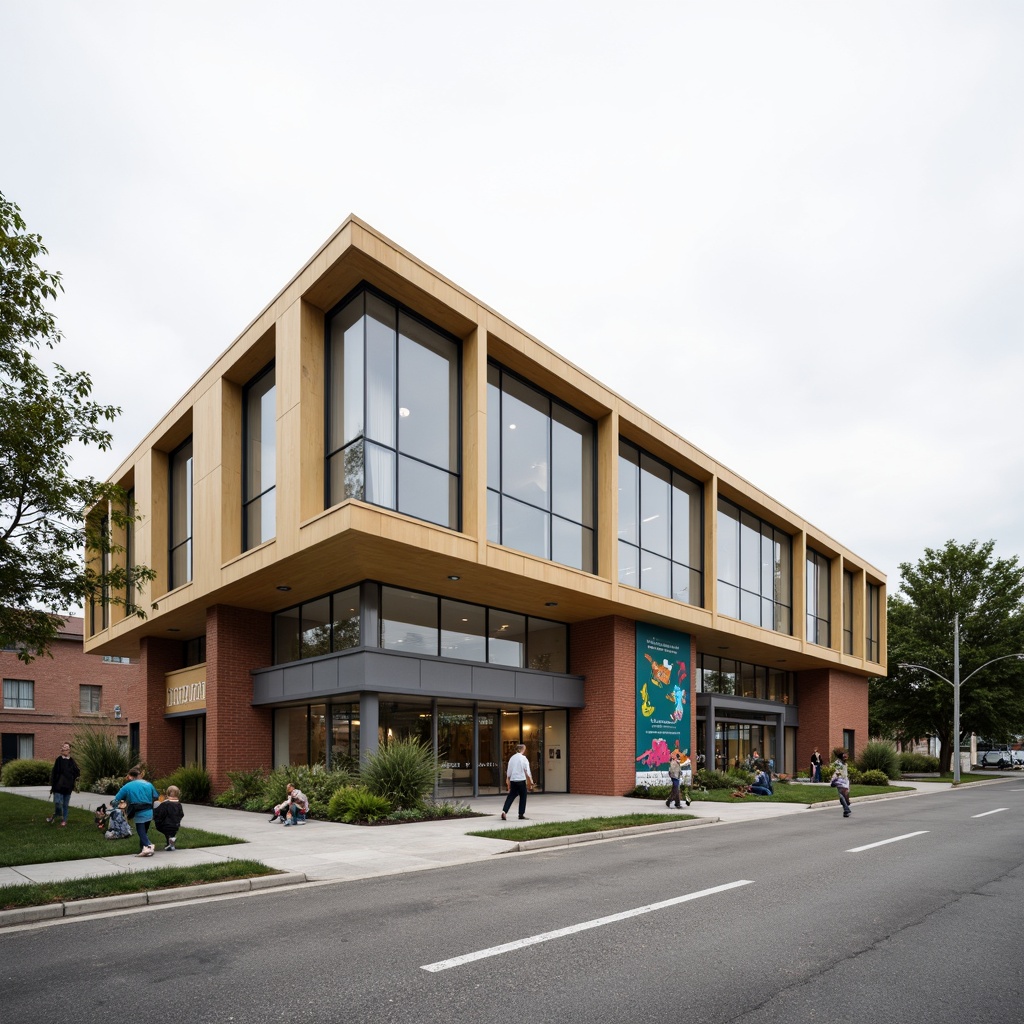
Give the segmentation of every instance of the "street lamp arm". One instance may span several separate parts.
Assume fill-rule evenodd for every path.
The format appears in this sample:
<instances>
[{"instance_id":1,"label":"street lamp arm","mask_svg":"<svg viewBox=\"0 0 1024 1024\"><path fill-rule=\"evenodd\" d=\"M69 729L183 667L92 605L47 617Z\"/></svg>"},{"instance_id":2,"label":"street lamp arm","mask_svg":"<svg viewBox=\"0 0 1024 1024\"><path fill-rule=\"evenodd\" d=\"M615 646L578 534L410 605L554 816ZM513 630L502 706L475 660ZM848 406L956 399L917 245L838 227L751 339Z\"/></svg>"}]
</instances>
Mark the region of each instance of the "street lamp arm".
<instances>
[{"instance_id":1,"label":"street lamp arm","mask_svg":"<svg viewBox=\"0 0 1024 1024\"><path fill-rule=\"evenodd\" d=\"M975 674L983 669L996 662L1012 658L1020 659L1024 660L1024 653L1016 653L995 658L985 663L974 670L967 676L960 680L961 685L971 678Z\"/></svg>"},{"instance_id":2,"label":"street lamp arm","mask_svg":"<svg viewBox=\"0 0 1024 1024\"><path fill-rule=\"evenodd\" d=\"M899 663L897 667L905 669L918 669L930 673L948 684L954 686L953 682L944 676L934 670L922 665L907 663Z\"/></svg>"}]
</instances>

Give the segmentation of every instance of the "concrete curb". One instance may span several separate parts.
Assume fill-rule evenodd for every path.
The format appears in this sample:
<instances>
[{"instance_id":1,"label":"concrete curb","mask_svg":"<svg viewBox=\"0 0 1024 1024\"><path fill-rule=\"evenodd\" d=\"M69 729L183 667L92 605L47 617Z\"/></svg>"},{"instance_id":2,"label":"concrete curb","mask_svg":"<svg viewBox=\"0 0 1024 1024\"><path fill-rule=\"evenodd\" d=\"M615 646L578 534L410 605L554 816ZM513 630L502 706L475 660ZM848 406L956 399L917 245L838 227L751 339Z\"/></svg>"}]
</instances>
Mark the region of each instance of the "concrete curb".
<instances>
[{"instance_id":1,"label":"concrete curb","mask_svg":"<svg viewBox=\"0 0 1024 1024\"><path fill-rule=\"evenodd\" d=\"M685 827L719 823L722 819L715 817L696 818L616 829L523 841L515 843L507 852L525 852L549 848L563 847L576 844L674 830Z\"/></svg>"},{"instance_id":2,"label":"concrete curb","mask_svg":"<svg viewBox=\"0 0 1024 1024\"><path fill-rule=\"evenodd\" d=\"M236 880L110 896L0 911L0 928L43 921L128 909L149 905L161 905L234 893L263 890L268 888L308 882L305 873L291 872Z\"/></svg>"}]
</instances>

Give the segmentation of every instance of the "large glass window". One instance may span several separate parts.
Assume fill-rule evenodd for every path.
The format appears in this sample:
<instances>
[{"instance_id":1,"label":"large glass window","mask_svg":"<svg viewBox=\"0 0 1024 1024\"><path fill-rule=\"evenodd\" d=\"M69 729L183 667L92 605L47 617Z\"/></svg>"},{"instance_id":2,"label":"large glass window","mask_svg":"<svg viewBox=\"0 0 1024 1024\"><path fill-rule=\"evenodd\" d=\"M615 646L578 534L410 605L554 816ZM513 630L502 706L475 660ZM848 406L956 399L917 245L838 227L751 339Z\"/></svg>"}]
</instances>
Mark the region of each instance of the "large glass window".
<instances>
[{"instance_id":1,"label":"large glass window","mask_svg":"<svg viewBox=\"0 0 1024 1024\"><path fill-rule=\"evenodd\" d=\"M280 612L274 616L274 663L278 664L316 656L359 646L360 640L359 587L352 587Z\"/></svg>"},{"instance_id":2,"label":"large glass window","mask_svg":"<svg viewBox=\"0 0 1024 1024\"><path fill-rule=\"evenodd\" d=\"M488 540L591 573L595 564L595 432L593 422L496 365L488 365Z\"/></svg>"},{"instance_id":3,"label":"large glass window","mask_svg":"<svg viewBox=\"0 0 1024 1024\"><path fill-rule=\"evenodd\" d=\"M365 289L327 318L327 427L326 482L328 507L348 498L356 498L454 529L459 529L459 351L457 342L386 299Z\"/></svg>"},{"instance_id":4,"label":"large glass window","mask_svg":"<svg viewBox=\"0 0 1024 1024\"><path fill-rule=\"evenodd\" d=\"M831 646L830 633L830 580L831 564L827 557L813 550L808 547L806 563L806 637L809 642L826 647Z\"/></svg>"},{"instance_id":5,"label":"large glass window","mask_svg":"<svg viewBox=\"0 0 1024 1024\"><path fill-rule=\"evenodd\" d=\"M245 387L243 394L243 550L247 550L273 538L276 534L276 379L275 365L271 364Z\"/></svg>"},{"instance_id":6,"label":"large glass window","mask_svg":"<svg viewBox=\"0 0 1024 1024\"><path fill-rule=\"evenodd\" d=\"M866 656L868 660L877 663L880 659L881 605L881 586L868 583L867 588L866 631Z\"/></svg>"},{"instance_id":7,"label":"large glass window","mask_svg":"<svg viewBox=\"0 0 1024 1024\"><path fill-rule=\"evenodd\" d=\"M854 577L852 572L844 569L843 574L843 651L847 654L853 654L853 621Z\"/></svg>"},{"instance_id":8,"label":"large glass window","mask_svg":"<svg viewBox=\"0 0 1024 1024\"><path fill-rule=\"evenodd\" d=\"M697 692L709 692L740 697L749 697L789 704L794 702L795 692L795 678L793 673L709 655L700 655L698 659L697 676Z\"/></svg>"},{"instance_id":9,"label":"large glass window","mask_svg":"<svg viewBox=\"0 0 1024 1024\"><path fill-rule=\"evenodd\" d=\"M193 444L191 437L170 456L170 534L169 557L169 589L174 589L192 580L193 509Z\"/></svg>"},{"instance_id":10,"label":"large glass window","mask_svg":"<svg viewBox=\"0 0 1024 1024\"><path fill-rule=\"evenodd\" d=\"M792 579L791 538L785 533L723 498L718 499L718 610L722 614L783 633L792 634Z\"/></svg>"},{"instance_id":11,"label":"large glass window","mask_svg":"<svg viewBox=\"0 0 1024 1024\"><path fill-rule=\"evenodd\" d=\"M17 708L30 709L34 708L34 681L13 679L3 679L3 707L13 709Z\"/></svg>"},{"instance_id":12,"label":"large glass window","mask_svg":"<svg viewBox=\"0 0 1024 1024\"><path fill-rule=\"evenodd\" d=\"M703 604L702 487L698 482L671 468L630 443L620 439L619 448L618 534L619 540L619 582L699 606Z\"/></svg>"}]
</instances>

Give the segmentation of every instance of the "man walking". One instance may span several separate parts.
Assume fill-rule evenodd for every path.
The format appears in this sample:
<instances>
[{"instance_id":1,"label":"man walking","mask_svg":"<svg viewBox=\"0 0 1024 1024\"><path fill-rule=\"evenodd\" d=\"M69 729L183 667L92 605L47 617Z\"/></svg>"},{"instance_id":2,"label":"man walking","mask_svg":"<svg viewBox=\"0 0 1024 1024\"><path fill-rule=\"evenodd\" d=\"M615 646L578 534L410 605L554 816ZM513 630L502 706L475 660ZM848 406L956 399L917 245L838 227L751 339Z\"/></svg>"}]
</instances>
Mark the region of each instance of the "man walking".
<instances>
[{"instance_id":1,"label":"man walking","mask_svg":"<svg viewBox=\"0 0 1024 1024\"><path fill-rule=\"evenodd\" d=\"M519 820L526 819L525 811L528 788L533 789L533 780L529 762L524 753L526 744L519 743L516 749L516 753L510 757L507 768L506 777L508 792L501 815L501 820L507 820L506 815L517 795L519 800Z\"/></svg>"}]
</instances>

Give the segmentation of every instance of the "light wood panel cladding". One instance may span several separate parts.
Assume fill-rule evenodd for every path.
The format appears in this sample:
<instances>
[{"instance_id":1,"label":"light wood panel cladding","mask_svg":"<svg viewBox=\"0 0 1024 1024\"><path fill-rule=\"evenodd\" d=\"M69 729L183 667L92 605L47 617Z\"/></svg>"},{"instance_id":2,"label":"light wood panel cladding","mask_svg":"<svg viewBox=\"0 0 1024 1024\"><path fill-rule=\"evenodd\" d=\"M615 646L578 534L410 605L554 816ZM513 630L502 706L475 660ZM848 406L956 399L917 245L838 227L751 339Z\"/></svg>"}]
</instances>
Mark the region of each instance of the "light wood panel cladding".
<instances>
[{"instance_id":1,"label":"light wood panel cladding","mask_svg":"<svg viewBox=\"0 0 1024 1024\"><path fill-rule=\"evenodd\" d=\"M227 603L270 613L367 578L572 623L604 616L629 616L692 633L698 650L789 668L840 664L863 673L865 581L885 582L873 567L774 500L356 218L350 217L243 331L121 466L115 480L134 473L137 501L144 518L135 531L138 558L159 572L153 590L161 607L149 620L117 623L89 649L113 653L136 646L141 635L166 636L171 628L186 636L203 634L207 607ZM461 442L462 530L456 532L353 501L324 510L324 315L364 281L461 340ZM597 422L598 572L587 574L487 542L487 361L490 357ZM689 607L618 583L617 502L619 436L704 484L704 608ZM720 494L793 536L793 636L788 637L717 614L717 499ZM276 539L249 551L241 552L242 386L275 359L277 436ZM195 440L194 583L167 595L167 454L191 433ZM805 643L804 568L806 544L834 559L833 634L840 638L833 651ZM842 565L855 572L855 658L841 655Z\"/></svg>"}]
</instances>

